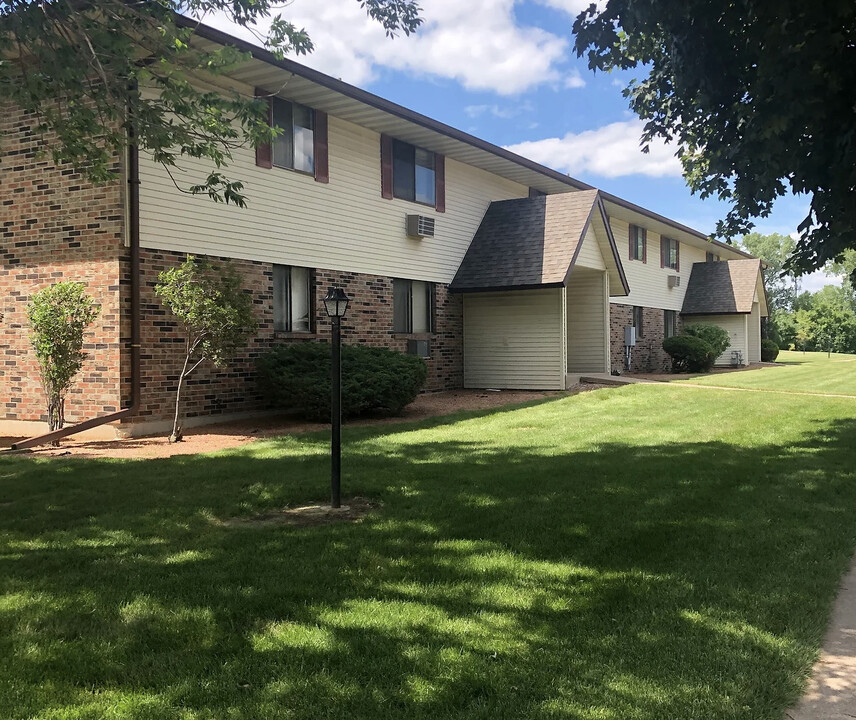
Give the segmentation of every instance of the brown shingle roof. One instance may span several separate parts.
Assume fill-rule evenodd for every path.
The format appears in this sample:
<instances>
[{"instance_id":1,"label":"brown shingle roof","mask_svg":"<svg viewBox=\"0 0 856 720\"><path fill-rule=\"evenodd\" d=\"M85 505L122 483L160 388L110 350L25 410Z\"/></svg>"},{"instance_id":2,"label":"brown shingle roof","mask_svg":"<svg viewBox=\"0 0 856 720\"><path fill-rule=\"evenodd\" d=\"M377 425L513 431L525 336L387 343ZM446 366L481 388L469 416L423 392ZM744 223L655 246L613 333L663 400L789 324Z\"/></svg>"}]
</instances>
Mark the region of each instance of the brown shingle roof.
<instances>
[{"instance_id":1,"label":"brown shingle roof","mask_svg":"<svg viewBox=\"0 0 856 720\"><path fill-rule=\"evenodd\" d=\"M564 284L598 199L598 191L591 190L536 197L492 202L489 207L451 284L453 291L467 291L497 289L518 289L543 286L559 286Z\"/></svg>"},{"instance_id":2,"label":"brown shingle roof","mask_svg":"<svg viewBox=\"0 0 856 720\"><path fill-rule=\"evenodd\" d=\"M751 312L761 267L759 259L745 259L714 262L700 262L693 265L682 309L682 315L734 314Z\"/></svg>"}]
</instances>

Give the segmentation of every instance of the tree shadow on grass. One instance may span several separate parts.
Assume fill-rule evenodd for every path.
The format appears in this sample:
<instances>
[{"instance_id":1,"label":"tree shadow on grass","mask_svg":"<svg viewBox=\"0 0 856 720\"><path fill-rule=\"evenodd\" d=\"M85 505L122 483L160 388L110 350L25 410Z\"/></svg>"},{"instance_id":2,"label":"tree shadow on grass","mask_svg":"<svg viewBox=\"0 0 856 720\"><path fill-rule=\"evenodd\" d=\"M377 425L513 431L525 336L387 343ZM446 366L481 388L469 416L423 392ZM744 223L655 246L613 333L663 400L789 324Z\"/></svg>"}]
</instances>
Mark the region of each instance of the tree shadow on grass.
<instances>
[{"instance_id":1,"label":"tree shadow on grass","mask_svg":"<svg viewBox=\"0 0 856 720\"><path fill-rule=\"evenodd\" d=\"M217 518L257 512L317 496L329 476L325 436L289 437L250 452L133 463L9 461L0 470L9 506L1 507L0 706L8 717L48 716L64 707L65 717L191 718L777 718L796 696L816 650L839 577L856 543L856 420L830 422L786 445L743 447L722 442L683 442L654 447L612 442L564 454L536 440L507 447L483 437L378 444L398 427L355 431L346 458L348 492L378 497L384 508L360 523L312 527L222 528Z\"/></svg>"}]
</instances>

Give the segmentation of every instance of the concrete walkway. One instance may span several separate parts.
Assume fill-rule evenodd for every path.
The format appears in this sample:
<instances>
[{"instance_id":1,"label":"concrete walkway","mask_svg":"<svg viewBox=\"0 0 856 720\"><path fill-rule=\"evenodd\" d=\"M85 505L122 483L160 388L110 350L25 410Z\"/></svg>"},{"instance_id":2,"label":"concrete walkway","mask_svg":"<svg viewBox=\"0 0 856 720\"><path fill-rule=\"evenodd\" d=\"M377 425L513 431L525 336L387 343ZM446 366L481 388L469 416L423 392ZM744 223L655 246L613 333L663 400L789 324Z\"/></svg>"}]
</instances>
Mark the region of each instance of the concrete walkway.
<instances>
[{"instance_id":1,"label":"concrete walkway","mask_svg":"<svg viewBox=\"0 0 856 720\"><path fill-rule=\"evenodd\" d=\"M856 716L856 557L850 570L844 578L835 604L829 628L826 635L820 657L814 668L807 692L800 702L785 714L788 720L853 720Z\"/></svg>"}]
</instances>

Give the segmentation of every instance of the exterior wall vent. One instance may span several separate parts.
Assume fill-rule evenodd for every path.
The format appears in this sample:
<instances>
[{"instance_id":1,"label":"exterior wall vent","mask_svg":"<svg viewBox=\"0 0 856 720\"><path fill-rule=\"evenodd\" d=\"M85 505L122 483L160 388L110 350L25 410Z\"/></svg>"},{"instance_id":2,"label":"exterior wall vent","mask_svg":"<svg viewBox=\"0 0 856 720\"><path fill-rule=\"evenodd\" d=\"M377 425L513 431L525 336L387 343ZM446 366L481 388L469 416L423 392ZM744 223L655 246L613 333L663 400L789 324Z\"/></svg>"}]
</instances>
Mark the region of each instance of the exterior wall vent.
<instances>
[{"instance_id":1,"label":"exterior wall vent","mask_svg":"<svg viewBox=\"0 0 856 720\"><path fill-rule=\"evenodd\" d=\"M406 227L407 235L411 237L434 237L435 225L435 218L421 215L406 215Z\"/></svg>"},{"instance_id":2,"label":"exterior wall vent","mask_svg":"<svg viewBox=\"0 0 856 720\"><path fill-rule=\"evenodd\" d=\"M681 277L678 275L669 275L668 278L668 287L670 288L681 287Z\"/></svg>"}]
</instances>

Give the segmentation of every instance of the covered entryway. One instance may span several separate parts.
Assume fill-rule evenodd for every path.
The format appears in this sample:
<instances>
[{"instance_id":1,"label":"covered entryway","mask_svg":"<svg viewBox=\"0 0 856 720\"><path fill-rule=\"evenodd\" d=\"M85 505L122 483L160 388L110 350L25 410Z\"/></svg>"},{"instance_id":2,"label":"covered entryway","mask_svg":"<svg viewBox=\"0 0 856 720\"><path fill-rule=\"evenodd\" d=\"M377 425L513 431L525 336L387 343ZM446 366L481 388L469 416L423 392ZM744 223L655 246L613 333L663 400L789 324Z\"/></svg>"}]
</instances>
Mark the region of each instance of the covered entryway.
<instances>
[{"instance_id":1,"label":"covered entryway","mask_svg":"<svg viewBox=\"0 0 856 720\"><path fill-rule=\"evenodd\" d=\"M683 304L682 317L684 324L714 324L729 332L730 346L716 361L716 365L748 364L761 362L761 317L768 317L768 305L759 259L694 263Z\"/></svg>"},{"instance_id":2,"label":"covered entryway","mask_svg":"<svg viewBox=\"0 0 856 720\"><path fill-rule=\"evenodd\" d=\"M609 299L611 287L616 295L626 295L629 291L600 198L596 191L583 191L549 196L496 202L491 204L451 286L451 291L463 293L463 334L464 386L468 388L490 387L504 389L564 389L570 374L609 372Z\"/></svg>"}]
</instances>

